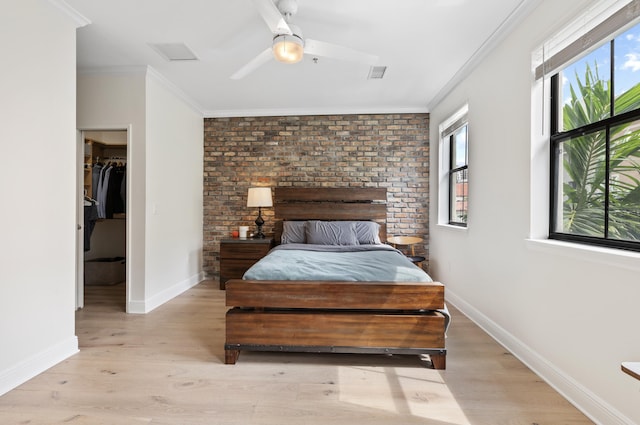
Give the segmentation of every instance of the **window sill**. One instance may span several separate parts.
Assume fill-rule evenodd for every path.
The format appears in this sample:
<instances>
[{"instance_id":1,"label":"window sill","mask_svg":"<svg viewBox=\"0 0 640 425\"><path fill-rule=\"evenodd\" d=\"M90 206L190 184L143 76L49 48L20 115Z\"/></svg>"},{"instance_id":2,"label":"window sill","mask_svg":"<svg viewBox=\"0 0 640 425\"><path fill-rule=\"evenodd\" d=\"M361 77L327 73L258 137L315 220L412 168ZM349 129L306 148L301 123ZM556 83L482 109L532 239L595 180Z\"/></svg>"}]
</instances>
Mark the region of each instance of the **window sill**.
<instances>
[{"instance_id":1,"label":"window sill","mask_svg":"<svg viewBox=\"0 0 640 425\"><path fill-rule=\"evenodd\" d=\"M600 247L586 245L575 243L544 239L526 239L526 244L528 248L539 251L556 255L561 255L591 262L595 262L606 265L623 268L635 271L640 271L640 253L636 252Z\"/></svg>"},{"instance_id":2,"label":"window sill","mask_svg":"<svg viewBox=\"0 0 640 425\"><path fill-rule=\"evenodd\" d=\"M466 232L468 228L467 226L458 226L445 223L439 223L438 222L437 227L459 231Z\"/></svg>"}]
</instances>

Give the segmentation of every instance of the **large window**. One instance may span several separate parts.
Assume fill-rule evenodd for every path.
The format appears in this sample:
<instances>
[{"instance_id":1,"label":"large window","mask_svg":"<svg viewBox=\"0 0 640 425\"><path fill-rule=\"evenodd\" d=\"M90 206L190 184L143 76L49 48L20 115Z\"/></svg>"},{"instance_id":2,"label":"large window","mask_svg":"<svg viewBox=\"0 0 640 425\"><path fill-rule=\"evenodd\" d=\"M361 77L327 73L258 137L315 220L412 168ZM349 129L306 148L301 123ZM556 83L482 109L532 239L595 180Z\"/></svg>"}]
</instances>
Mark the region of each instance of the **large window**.
<instances>
[{"instance_id":1,"label":"large window","mask_svg":"<svg viewBox=\"0 0 640 425\"><path fill-rule=\"evenodd\" d=\"M551 165L550 238L636 250L640 250L640 25L636 25L622 34L612 37L587 55L565 66L551 78Z\"/></svg>"}]
</instances>

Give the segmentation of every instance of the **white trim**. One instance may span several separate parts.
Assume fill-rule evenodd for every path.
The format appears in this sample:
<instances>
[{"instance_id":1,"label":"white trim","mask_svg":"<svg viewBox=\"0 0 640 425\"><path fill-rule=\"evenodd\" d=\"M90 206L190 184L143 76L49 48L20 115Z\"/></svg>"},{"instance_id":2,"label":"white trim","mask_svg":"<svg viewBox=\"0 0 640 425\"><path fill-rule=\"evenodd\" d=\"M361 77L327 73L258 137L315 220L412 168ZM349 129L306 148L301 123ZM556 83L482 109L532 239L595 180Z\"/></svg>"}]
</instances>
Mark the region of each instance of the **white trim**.
<instances>
[{"instance_id":1,"label":"white trim","mask_svg":"<svg viewBox=\"0 0 640 425\"><path fill-rule=\"evenodd\" d=\"M181 100L195 112L203 116L202 108L199 104L176 85L154 68L150 66L116 66L112 67L80 67L77 71L78 75L143 75L151 78Z\"/></svg>"},{"instance_id":2,"label":"white trim","mask_svg":"<svg viewBox=\"0 0 640 425\"><path fill-rule=\"evenodd\" d=\"M468 228L467 226L461 226L453 225L445 223L437 223L437 227L439 228L446 229L453 231L465 232L469 229Z\"/></svg>"},{"instance_id":3,"label":"white trim","mask_svg":"<svg viewBox=\"0 0 640 425\"><path fill-rule=\"evenodd\" d=\"M399 114L422 113L429 113L427 106L407 107L385 107L381 106L376 108L366 107L348 107L344 108L334 107L310 108L260 109L236 110L207 110L202 112L205 118L222 118L240 117L295 116L326 115L342 115Z\"/></svg>"},{"instance_id":4,"label":"white trim","mask_svg":"<svg viewBox=\"0 0 640 425\"><path fill-rule=\"evenodd\" d=\"M130 66L126 67L81 67L77 69L77 75L146 75L153 79L175 95L196 112L206 118L258 117L281 116L341 115L376 114L401 114L428 113L429 110L426 105L422 105L411 107L381 106L372 107L368 106L364 107L316 107L307 108L257 109L202 110L202 106L159 72L151 66Z\"/></svg>"},{"instance_id":5,"label":"white trim","mask_svg":"<svg viewBox=\"0 0 640 425\"><path fill-rule=\"evenodd\" d=\"M169 301L202 282L205 278L204 270L181 282L180 282L143 301L129 301L127 304L127 313L140 314L146 314Z\"/></svg>"},{"instance_id":6,"label":"white trim","mask_svg":"<svg viewBox=\"0 0 640 425\"><path fill-rule=\"evenodd\" d=\"M126 192L127 196L126 205L126 225L125 232L127 256L127 260L125 265L126 281L126 285L125 292L127 299L132 292L133 280L131 277L133 267L132 264L135 264L137 259L134 253L134 246L137 245L132 236L131 227L131 223L135 213L135 209L131 200L131 187L136 176L135 171L137 167L131 166L134 162L135 158L132 147L133 128L133 124L113 124L101 125L87 125L76 129L84 139L84 133L88 131L126 131L127 135L127 141L126 146L128 163L130 167L126 168L128 173ZM82 299L84 292L84 280L80 286L80 281L76 280L76 289L77 293L82 292ZM76 261L80 261L79 257ZM76 269L80 266L76 265Z\"/></svg>"},{"instance_id":7,"label":"white trim","mask_svg":"<svg viewBox=\"0 0 640 425\"><path fill-rule=\"evenodd\" d=\"M145 306L145 302L143 301L136 301L131 300L127 301L126 309L126 313L129 314L146 314Z\"/></svg>"},{"instance_id":8,"label":"white trim","mask_svg":"<svg viewBox=\"0 0 640 425\"><path fill-rule=\"evenodd\" d=\"M532 75L531 102L530 141L530 155L529 186L530 190L529 215L529 238L546 239L549 232L549 190L550 168L550 145L549 141L550 121L550 85L543 80L534 80Z\"/></svg>"},{"instance_id":9,"label":"white trim","mask_svg":"<svg viewBox=\"0 0 640 425\"><path fill-rule=\"evenodd\" d=\"M464 120L456 130L466 125L469 126L469 104L466 103L447 118L441 122L438 128L439 147L438 156L438 190L437 197L438 201L437 208L438 213L437 220L437 225L442 226L446 225L450 227L462 227L466 229L468 226L468 221L466 226L449 226L450 190L449 173L450 153L449 137L453 132L444 134L442 133L457 121L464 118ZM467 136L469 141L469 133ZM469 148L469 142L467 148Z\"/></svg>"},{"instance_id":10,"label":"white trim","mask_svg":"<svg viewBox=\"0 0 640 425\"><path fill-rule=\"evenodd\" d=\"M597 424L618 425L635 425L633 421L568 375L564 373L550 362L471 305L459 297L448 288L446 294L446 301L455 307L504 347L588 417Z\"/></svg>"},{"instance_id":11,"label":"white trim","mask_svg":"<svg viewBox=\"0 0 640 425\"><path fill-rule=\"evenodd\" d=\"M450 116L441 123L438 128L439 130L439 136L441 139L448 136L452 134L458 129L468 122L468 118L469 106L467 101L463 106ZM462 120L461 124L452 129L447 128L452 126L457 120Z\"/></svg>"},{"instance_id":12,"label":"white trim","mask_svg":"<svg viewBox=\"0 0 640 425\"><path fill-rule=\"evenodd\" d=\"M533 52L533 73L537 79L554 74L561 68L603 45L606 39L601 37L608 32L611 38L624 31L634 24L628 21L624 26L611 31L606 27L601 28L594 34L590 33L618 12L622 12L623 20L632 19L637 14L631 0L600 0L585 10L577 17L572 20L559 31L547 40ZM568 51L562 52L574 43L578 43ZM542 66L543 60L547 62L543 70ZM630 6L632 7L624 11L622 9ZM619 25L620 23L617 19L614 24ZM629 16L628 12L635 12ZM610 22L608 26L614 25Z\"/></svg>"},{"instance_id":13,"label":"white trim","mask_svg":"<svg viewBox=\"0 0 640 425\"><path fill-rule=\"evenodd\" d=\"M78 340L76 336L73 336L49 348L22 361L10 368L0 372L0 396L4 394L36 376L66 359L79 352L78 345Z\"/></svg>"},{"instance_id":14,"label":"white trim","mask_svg":"<svg viewBox=\"0 0 640 425\"><path fill-rule=\"evenodd\" d=\"M154 68L148 65L147 70L147 75L152 78L162 86L181 100L195 112L199 114L199 115L203 115L202 108L198 103L189 96L181 89Z\"/></svg>"},{"instance_id":15,"label":"white trim","mask_svg":"<svg viewBox=\"0 0 640 425\"><path fill-rule=\"evenodd\" d=\"M146 75L147 71L147 66L115 66L111 67L77 67L77 75L120 75L135 74Z\"/></svg>"},{"instance_id":16,"label":"white trim","mask_svg":"<svg viewBox=\"0 0 640 425\"><path fill-rule=\"evenodd\" d=\"M76 28L80 28L93 23L89 19L70 6L63 0L48 0L49 2L60 10L66 15L76 24Z\"/></svg>"},{"instance_id":17,"label":"white trim","mask_svg":"<svg viewBox=\"0 0 640 425\"><path fill-rule=\"evenodd\" d=\"M431 100L428 104L428 109L432 110L461 82L471 74L477 67L507 36L513 30L517 27L542 0L522 0L518 5L490 36L474 53L449 81Z\"/></svg>"},{"instance_id":18,"label":"white trim","mask_svg":"<svg viewBox=\"0 0 640 425\"><path fill-rule=\"evenodd\" d=\"M83 131L76 129L76 224L77 230L76 234L75 275L76 302L75 305L76 310L84 308L84 235L86 231L84 219L84 182L85 144L83 135Z\"/></svg>"},{"instance_id":19,"label":"white trim","mask_svg":"<svg viewBox=\"0 0 640 425\"><path fill-rule=\"evenodd\" d=\"M640 253L632 251L581 244L555 240L543 239L525 239L527 248L549 254L555 256L560 255L580 260L591 263L598 263L607 266L626 269L640 273Z\"/></svg>"}]
</instances>

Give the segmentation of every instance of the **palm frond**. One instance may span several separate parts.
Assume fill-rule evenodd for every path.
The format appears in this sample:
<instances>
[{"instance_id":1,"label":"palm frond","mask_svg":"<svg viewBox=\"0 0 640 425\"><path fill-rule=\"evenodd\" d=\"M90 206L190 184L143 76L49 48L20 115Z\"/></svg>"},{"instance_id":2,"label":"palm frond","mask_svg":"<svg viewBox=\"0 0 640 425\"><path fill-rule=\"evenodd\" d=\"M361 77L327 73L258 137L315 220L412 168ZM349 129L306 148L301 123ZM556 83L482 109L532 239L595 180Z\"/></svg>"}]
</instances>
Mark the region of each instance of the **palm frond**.
<instances>
[{"instance_id":1,"label":"palm frond","mask_svg":"<svg viewBox=\"0 0 640 425\"><path fill-rule=\"evenodd\" d=\"M609 190L610 217L608 230L610 237L636 240L640 239L640 122L631 122L611 128L609 147L609 178L607 172L606 156L607 146L606 133L600 130L571 139L562 143L563 182L563 221L564 231L574 234L603 237L605 233L604 225L605 193ZM611 114L610 96L612 84L599 78L597 65L592 69L587 63L583 79L576 73L576 86L570 85L569 90L570 98L563 107L563 124L565 130L575 129L608 118ZM640 108L640 83L615 99L615 113L619 114Z\"/></svg>"}]
</instances>

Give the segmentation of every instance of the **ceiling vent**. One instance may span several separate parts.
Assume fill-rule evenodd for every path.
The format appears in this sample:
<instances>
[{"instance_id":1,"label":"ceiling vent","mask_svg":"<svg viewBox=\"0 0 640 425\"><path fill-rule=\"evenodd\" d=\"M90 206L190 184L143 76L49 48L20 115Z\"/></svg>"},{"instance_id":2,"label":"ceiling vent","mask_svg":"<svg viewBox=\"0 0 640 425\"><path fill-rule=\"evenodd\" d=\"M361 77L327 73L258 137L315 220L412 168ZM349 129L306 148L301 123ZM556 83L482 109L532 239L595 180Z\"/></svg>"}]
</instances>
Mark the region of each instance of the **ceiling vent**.
<instances>
[{"instance_id":1,"label":"ceiling vent","mask_svg":"<svg viewBox=\"0 0 640 425\"><path fill-rule=\"evenodd\" d=\"M189 61L198 60L197 56L183 43L165 43L163 44L150 44L151 47L165 59L169 61Z\"/></svg>"},{"instance_id":2,"label":"ceiling vent","mask_svg":"<svg viewBox=\"0 0 640 425\"><path fill-rule=\"evenodd\" d=\"M387 68L386 66L371 66L370 69L368 76L368 79L382 79L384 75Z\"/></svg>"}]
</instances>

